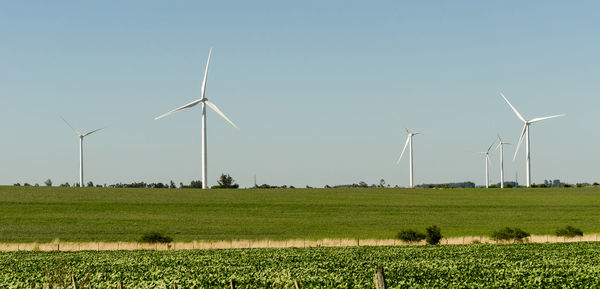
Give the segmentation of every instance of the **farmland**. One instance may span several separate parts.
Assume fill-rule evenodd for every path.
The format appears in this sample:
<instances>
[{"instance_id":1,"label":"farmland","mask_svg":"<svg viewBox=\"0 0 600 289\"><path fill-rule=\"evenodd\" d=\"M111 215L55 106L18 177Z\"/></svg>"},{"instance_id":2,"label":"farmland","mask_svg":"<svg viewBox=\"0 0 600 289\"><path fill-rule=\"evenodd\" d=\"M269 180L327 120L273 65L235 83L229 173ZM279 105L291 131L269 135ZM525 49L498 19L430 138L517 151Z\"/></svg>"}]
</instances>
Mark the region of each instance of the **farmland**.
<instances>
[{"instance_id":1,"label":"farmland","mask_svg":"<svg viewBox=\"0 0 600 289\"><path fill-rule=\"evenodd\" d=\"M404 228L422 229L433 224L440 226L444 236L488 235L492 231L505 226L518 227L532 234L551 235L556 229L569 225L580 228L586 233L600 233L600 187L573 188L491 189L351 189L261 189L218 190L170 189L60 188L56 187L0 187L0 242L47 242L57 239L64 241L136 241L144 232L155 231L162 232L177 241L206 240L263 240L342 238L393 238L398 231Z\"/></svg>"},{"instance_id":2,"label":"farmland","mask_svg":"<svg viewBox=\"0 0 600 289\"><path fill-rule=\"evenodd\" d=\"M269 249L238 249L195 251L147 251L21 252L0 253L0 282L3 288L29 288L33 285L41 288L44 283L57 284L68 281L72 275L81 280L90 272L87 284L97 288L115 288L118 281L122 281L125 288L171 288L174 282L181 288L226 288L232 278L240 288L293 288L293 280L300 279L304 288L372 288L373 268L380 265L384 267L388 288L425 287L429 288L450 287L483 287L522 288L557 287L564 288L597 288L600 284L600 243L564 243L559 244L465 245L381 247L309 248Z\"/></svg>"}]
</instances>

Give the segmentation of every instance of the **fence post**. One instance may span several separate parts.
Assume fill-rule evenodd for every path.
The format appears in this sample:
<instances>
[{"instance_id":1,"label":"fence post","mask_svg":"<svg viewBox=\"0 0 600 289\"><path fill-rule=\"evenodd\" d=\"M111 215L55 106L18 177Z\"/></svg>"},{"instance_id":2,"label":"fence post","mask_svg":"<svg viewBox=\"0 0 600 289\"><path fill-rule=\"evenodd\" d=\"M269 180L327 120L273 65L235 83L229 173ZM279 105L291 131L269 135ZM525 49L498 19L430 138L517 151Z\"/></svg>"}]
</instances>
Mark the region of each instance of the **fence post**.
<instances>
[{"instance_id":1,"label":"fence post","mask_svg":"<svg viewBox=\"0 0 600 289\"><path fill-rule=\"evenodd\" d=\"M294 283L296 289L301 289L302 287L299 280L297 278L296 280L295 278Z\"/></svg>"},{"instance_id":2,"label":"fence post","mask_svg":"<svg viewBox=\"0 0 600 289\"><path fill-rule=\"evenodd\" d=\"M382 266L377 266L379 267L375 268L374 282L375 286L376 289L386 289L385 279Z\"/></svg>"},{"instance_id":3,"label":"fence post","mask_svg":"<svg viewBox=\"0 0 600 289\"><path fill-rule=\"evenodd\" d=\"M72 276L72 281L73 289L77 289L78 288L77 281L75 276Z\"/></svg>"}]
</instances>

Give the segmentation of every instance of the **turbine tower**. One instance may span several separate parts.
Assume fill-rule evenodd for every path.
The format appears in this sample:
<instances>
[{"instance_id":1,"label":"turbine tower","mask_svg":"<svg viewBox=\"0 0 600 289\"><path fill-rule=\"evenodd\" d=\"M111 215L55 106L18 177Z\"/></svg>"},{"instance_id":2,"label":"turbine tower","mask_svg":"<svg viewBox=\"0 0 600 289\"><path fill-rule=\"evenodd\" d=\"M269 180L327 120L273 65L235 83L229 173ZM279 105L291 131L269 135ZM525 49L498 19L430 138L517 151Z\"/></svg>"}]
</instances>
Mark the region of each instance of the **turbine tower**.
<instances>
[{"instance_id":1,"label":"turbine tower","mask_svg":"<svg viewBox=\"0 0 600 289\"><path fill-rule=\"evenodd\" d=\"M222 117L234 127L239 130L239 128L222 112L219 109L215 104L211 102L205 97L207 79L207 75L212 49L212 47L209 51L208 58L204 74L201 90L201 98L176 109L168 112L155 118L155 120L162 118L168 115L194 106L200 103L202 104L202 119L201 124L202 134L201 132L202 138L201 144L202 152L202 188L204 189L208 188L207 183L207 155L206 132L206 106L210 107L213 110Z\"/></svg>"},{"instance_id":2,"label":"turbine tower","mask_svg":"<svg viewBox=\"0 0 600 289\"><path fill-rule=\"evenodd\" d=\"M413 162L412 138L414 135L421 134L418 132L413 132L407 131L409 130L405 128L406 131L408 135L405 145L403 149L400 157L397 162L397 164L399 164L407 147L408 145L409 147L409 178L410 178L409 182L410 188L414 188Z\"/></svg>"},{"instance_id":3,"label":"turbine tower","mask_svg":"<svg viewBox=\"0 0 600 289\"><path fill-rule=\"evenodd\" d=\"M509 145L511 144L507 142L503 142L499 135L498 134L499 143L495 150L501 149L500 150L500 187L503 188L504 188L504 180L503 161L503 145Z\"/></svg>"},{"instance_id":4,"label":"turbine tower","mask_svg":"<svg viewBox=\"0 0 600 289\"><path fill-rule=\"evenodd\" d=\"M521 143L522 143L523 137L527 138L526 139L526 183L527 187L531 187L530 155L530 147L529 130L529 126L534 123L544 120L558 117L565 116L564 114L548 116L546 117L535 118L530 120L526 120L516 109L501 92L500 94L508 104L514 112L519 119L524 122L524 124L514 156L513 161L515 160Z\"/></svg>"},{"instance_id":5,"label":"turbine tower","mask_svg":"<svg viewBox=\"0 0 600 289\"><path fill-rule=\"evenodd\" d=\"M483 152L480 152L480 154L484 154L485 156L485 165L486 183L486 188L489 188L489 167L488 169L489 163L489 152L495 142L488 147L487 151Z\"/></svg>"},{"instance_id":6,"label":"turbine tower","mask_svg":"<svg viewBox=\"0 0 600 289\"><path fill-rule=\"evenodd\" d=\"M94 130L83 134L78 131L75 129L61 116L61 118L75 133L78 136L79 140L79 161L80 159L79 166L79 184L80 188L85 186L83 180L84 182L83 161L83 138L91 134L100 130L104 129L105 127Z\"/></svg>"}]
</instances>

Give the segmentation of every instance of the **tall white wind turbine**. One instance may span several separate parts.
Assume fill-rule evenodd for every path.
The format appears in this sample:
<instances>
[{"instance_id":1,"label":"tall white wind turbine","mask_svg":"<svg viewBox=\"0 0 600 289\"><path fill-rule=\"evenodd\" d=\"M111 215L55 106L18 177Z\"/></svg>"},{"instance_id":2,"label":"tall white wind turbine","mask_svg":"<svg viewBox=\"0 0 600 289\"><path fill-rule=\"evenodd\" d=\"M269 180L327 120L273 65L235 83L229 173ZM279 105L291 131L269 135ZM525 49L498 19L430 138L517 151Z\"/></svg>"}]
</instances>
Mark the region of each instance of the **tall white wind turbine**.
<instances>
[{"instance_id":1,"label":"tall white wind turbine","mask_svg":"<svg viewBox=\"0 0 600 289\"><path fill-rule=\"evenodd\" d=\"M525 135L526 141L526 183L527 187L531 187L530 155L530 147L529 130L529 126L534 123L544 120L558 117L565 116L564 114L548 116L546 117L535 118L530 120L526 120L516 109L508 100L501 92L500 94L508 104L520 120L524 122L524 125L520 136L519 141L514 154L513 161L515 160L521 143Z\"/></svg>"},{"instance_id":2,"label":"tall white wind turbine","mask_svg":"<svg viewBox=\"0 0 600 289\"><path fill-rule=\"evenodd\" d=\"M500 187L503 188L504 188L504 180L503 161L503 146L505 145L509 145L511 144L507 142L503 142L499 135L498 134L499 143L495 150L501 149L500 150Z\"/></svg>"},{"instance_id":3,"label":"tall white wind turbine","mask_svg":"<svg viewBox=\"0 0 600 289\"><path fill-rule=\"evenodd\" d=\"M410 188L414 188L413 162L412 138L414 135L421 134L418 132L411 132L407 130L409 129L405 129L408 135L405 145L403 149L400 157L397 162L397 164L399 164L408 145L409 147L409 176L410 180L409 182Z\"/></svg>"},{"instance_id":4,"label":"tall white wind turbine","mask_svg":"<svg viewBox=\"0 0 600 289\"><path fill-rule=\"evenodd\" d=\"M484 154L485 156L485 166L486 184L486 188L489 188L489 152L492 147L495 144L493 143L492 143L485 152L480 152L480 154Z\"/></svg>"},{"instance_id":5,"label":"tall white wind turbine","mask_svg":"<svg viewBox=\"0 0 600 289\"><path fill-rule=\"evenodd\" d=\"M79 161L80 159L79 166L79 184L80 188L85 186L84 181L83 160L83 138L91 134L100 130L104 129L105 127L101 128L85 133L81 133L75 129L61 116L61 118L75 133L78 136L79 140Z\"/></svg>"},{"instance_id":6,"label":"tall white wind turbine","mask_svg":"<svg viewBox=\"0 0 600 289\"><path fill-rule=\"evenodd\" d=\"M202 140L201 144L202 150L202 188L204 189L208 188L207 183L207 155L206 132L206 106L210 107L213 110L222 117L234 127L237 129L239 129L215 104L211 102L205 97L207 79L207 75L212 49L212 47L209 51L208 58L204 74L201 90L201 98L187 104L183 106L168 112L155 118L155 120L162 118L168 115L194 106L200 103L202 104L202 121L201 125L202 133Z\"/></svg>"}]
</instances>

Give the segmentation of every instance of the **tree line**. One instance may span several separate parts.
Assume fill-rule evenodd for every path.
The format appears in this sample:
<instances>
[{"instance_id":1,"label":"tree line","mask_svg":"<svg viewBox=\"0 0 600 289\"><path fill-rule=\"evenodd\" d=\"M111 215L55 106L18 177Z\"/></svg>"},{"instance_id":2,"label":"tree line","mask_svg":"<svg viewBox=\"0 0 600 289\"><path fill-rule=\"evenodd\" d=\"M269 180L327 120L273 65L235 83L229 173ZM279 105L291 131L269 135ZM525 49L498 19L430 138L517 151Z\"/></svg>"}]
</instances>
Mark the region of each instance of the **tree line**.
<instances>
[{"instance_id":1,"label":"tree line","mask_svg":"<svg viewBox=\"0 0 600 289\"><path fill-rule=\"evenodd\" d=\"M156 182L154 183L139 182L110 184L111 185L103 184L105 185L95 184L90 180L85 187L97 187L120 188L150 188L159 189L192 188L202 188L202 181L198 180L193 180L187 185L180 182L178 187L172 179L169 183ZM217 180L218 184L211 187L213 189L227 188L234 189L240 188L239 186L231 176L223 173ZM80 184L76 182L72 184L66 182L58 186L60 187L80 187ZM27 183L21 184L16 182L13 186L40 186L37 183L33 185ZM51 187L53 183L50 178L43 183L47 186Z\"/></svg>"}]
</instances>

